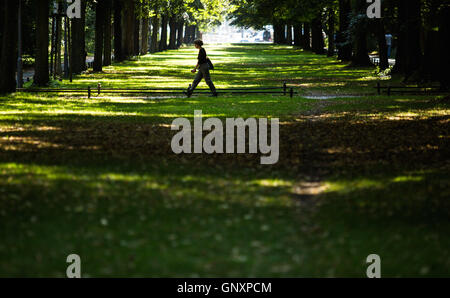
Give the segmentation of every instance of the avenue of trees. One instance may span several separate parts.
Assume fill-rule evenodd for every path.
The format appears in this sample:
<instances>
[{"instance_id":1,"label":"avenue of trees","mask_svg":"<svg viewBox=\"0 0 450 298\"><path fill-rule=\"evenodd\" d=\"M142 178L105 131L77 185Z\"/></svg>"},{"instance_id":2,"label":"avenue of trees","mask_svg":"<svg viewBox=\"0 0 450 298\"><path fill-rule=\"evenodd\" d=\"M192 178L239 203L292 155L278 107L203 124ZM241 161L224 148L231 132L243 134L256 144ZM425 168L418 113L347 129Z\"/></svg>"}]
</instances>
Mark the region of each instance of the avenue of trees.
<instances>
[{"instance_id":1,"label":"avenue of trees","mask_svg":"<svg viewBox=\"0 0 450 298\"><path fill-rule=\"evenodd\" d=\"M86 70L86 56L88 52L94 54L93 71L102 71L103 66L111 65L113 59L118 62L137 56L178 48L183 43L191 43L200 36L200 29L219 23L223 19L225 6L223 1L215 0L81 0L81 18L70 19L64 16L68 5L65 0L0 0L0 93L14 92L16 87L16 74L17 67L19 22L21 26L22 40L21 45L23 56L33 58L35 73L33 83L37 86L47 86L53 78L78 74ZM19 2L22 6L19 14Z\"/></svg>"},{"instance_id":2,"label":"avenue of trees","mask_svg":"<svg viewBox=\"0 0 450 298\"><path fill-rule=\"evenodd\" d=\"M310 50L318 54L335 55L336 51L339 59L343 61L350 61L353 66L370 66L369 54L370 50L377 50L380 56L380 68L383 70L389 67L385 35L390 32L394 37L395 55L396 63L392 72L404 76L405 81L416 82L423 82L440 81L442 89L449 89L450 85L448 71L450 67L449 49L445 45L450 44L450 0L381 0L382 9L381 18L369 19L367 15L367 8L371 4L364 0L253 0L231 0L232 8L231 16L235 25L258 28L268 25L273 25L274 31L274 42L278 44L294 44L306 50ZM321 33L326 31L326 39Z\"/></svg>"},{"instance_id":3,"label":"avenue of trees","mask_svg":"<svg viewBox=\"0 0 450 298\"><path fill-rule=\"evenodd\" d=\"M259 28L269 25L274 27L274 43L294 45L318 54L337 55L339 60L351 62L353 66L370 66L369 52L376 50L380 55L380 70L388 69L389 65L385 35L390 32L394 37L396 63L391 73L402 75L409 82L428 82L439 81L443 89L450 89L450 76L446 73L450 67L449 51L444 45L450 44L450 0L382 0L382 19L369 19L366 14L368 4L366 0L173 0L81 0L81 18L68 21L64 15L67 4L64 0L0 0L0 93L14 92L16 84L19 26L22 35L20 51L27 57L34 59L35 76L33 82L37 86L46 86L53 79L80 73L86 69L86 53L94 53L93 71L102 71L103 66L111 65L112 59L118 62L140 55L178 48L183 43L191 43L200 36L201 29L219 23L226 13L236 26ZM19 17L19 4L21 4L21 12Z\"/></svg>"}]
</instances>

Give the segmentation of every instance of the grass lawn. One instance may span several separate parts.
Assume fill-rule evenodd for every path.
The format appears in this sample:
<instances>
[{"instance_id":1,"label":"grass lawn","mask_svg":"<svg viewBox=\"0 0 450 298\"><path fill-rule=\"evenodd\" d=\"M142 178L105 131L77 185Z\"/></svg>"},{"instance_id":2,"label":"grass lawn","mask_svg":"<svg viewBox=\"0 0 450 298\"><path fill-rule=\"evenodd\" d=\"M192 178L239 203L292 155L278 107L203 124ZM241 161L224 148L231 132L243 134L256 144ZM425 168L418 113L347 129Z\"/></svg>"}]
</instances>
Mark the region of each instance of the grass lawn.
<instances>
[{"instance_id":1,"label":"grass lawn","mask_svg":"<svg viewBox=\"0 0 450 298\"><path fill-rule=\"evenodd\" d=\"M378 78L372 69L351 69L333 59L282 46L260 45L224 45L206 47L217 69L211 74L218 88L237 87L280 86L286 81L301 93L292 99L282 96L259 95L208 97L204 96L147 98L103 95L91 98L64 94L14 94L0 99L0 277L64 277L67 267L66 256L77 253L82 258L82 277L365 277L367 255L378 254L382 260L382 277L450 276L450 188L449 103L441 97L419 96L376 96L373 87ZM280 118L280 162L272 166L261 166L259 155L174 155L169 147L175 132L170 130L170 123L177 117L193 118L194 110L202 110L204 117L235 118L263 117ZM106 67L103 73L76 76L73 83L59 83L63 88L96 86L99 81L103 87L186 87L194 79L189 70L195 65L196 51L188 47ZM333 95L337 98L307 99L311 96Z\"/></svg>"}]
</instances>

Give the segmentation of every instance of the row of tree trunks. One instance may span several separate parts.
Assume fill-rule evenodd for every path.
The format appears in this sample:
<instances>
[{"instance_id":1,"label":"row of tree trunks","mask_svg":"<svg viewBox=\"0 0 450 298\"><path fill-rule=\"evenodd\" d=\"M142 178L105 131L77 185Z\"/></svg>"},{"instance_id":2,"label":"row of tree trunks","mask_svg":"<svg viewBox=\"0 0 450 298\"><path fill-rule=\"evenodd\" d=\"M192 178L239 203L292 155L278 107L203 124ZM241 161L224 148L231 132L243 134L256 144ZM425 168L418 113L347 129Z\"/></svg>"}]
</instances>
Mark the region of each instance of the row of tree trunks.
<instances>
[{"instance_id":1,"label":"row of tree trunks","mask_svg":"<svg viewBox=\"0 0 450 298\"><path fill-rule=\"evenodd\" d=\"M16 80L15 76L17 56L17 44L18 32L17 28L18 20L18 1L12 0L2 0L0 3L1 8L0 29L1 34L0 57L0 93L7 93L14 92L16 88ZM47 64L48 66L48 59Z\"/></svg>"}]
</instances>

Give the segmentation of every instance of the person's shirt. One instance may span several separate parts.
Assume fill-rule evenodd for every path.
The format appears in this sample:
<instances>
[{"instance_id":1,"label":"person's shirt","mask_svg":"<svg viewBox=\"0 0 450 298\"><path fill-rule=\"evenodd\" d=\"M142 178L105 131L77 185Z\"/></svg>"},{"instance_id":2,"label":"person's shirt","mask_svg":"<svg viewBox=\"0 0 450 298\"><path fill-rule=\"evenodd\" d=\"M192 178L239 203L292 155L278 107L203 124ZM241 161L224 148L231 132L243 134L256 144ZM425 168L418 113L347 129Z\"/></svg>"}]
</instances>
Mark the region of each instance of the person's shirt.
<instances>
[{"instance_id":1,"label":"person's shirt","mask_svg":"<svg viewBox=\"0 0 450 298\"><path fill-rule=\"evenodd\" d=\"M203 48L201 48L199 52L198 59L198 64L201 65L207 63L207 57L206 50Z\"/></svg>"},{"instance_id":2,"label":"person's shirt","mask_svg":"<svg viewBox=\"0 0 450 298\"><path fill-rule=\"evenodd\" d=\"M392 44L392 40L393 36L390 34L386 34L386 42L388 46L391 46Z\"/></svg>"}]
</instances>

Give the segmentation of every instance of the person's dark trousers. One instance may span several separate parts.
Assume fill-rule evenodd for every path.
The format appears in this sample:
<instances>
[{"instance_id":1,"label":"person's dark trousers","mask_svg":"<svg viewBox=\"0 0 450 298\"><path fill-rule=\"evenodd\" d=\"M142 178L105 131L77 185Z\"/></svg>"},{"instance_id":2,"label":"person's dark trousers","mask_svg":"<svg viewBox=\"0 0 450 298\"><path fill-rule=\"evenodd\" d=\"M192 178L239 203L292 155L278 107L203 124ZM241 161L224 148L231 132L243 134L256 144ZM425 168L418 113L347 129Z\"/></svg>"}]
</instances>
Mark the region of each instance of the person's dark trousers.
<instances>
[{"instance_id":1,"label":"person's dark trousers","mask_svg":"<svg viewBox=\"0 0 450 298\"><path fill-rule=\"evenodd\" d=\"M196 75L193 83L190 89L190 93L192 93L196 88L203 78L204 78L212 93L216 96L217 94L216 88L215 88L214 84L211 79L209 66L206 62L205 64L200 65L199 70Z\"/></svg>"}]
</instances>

